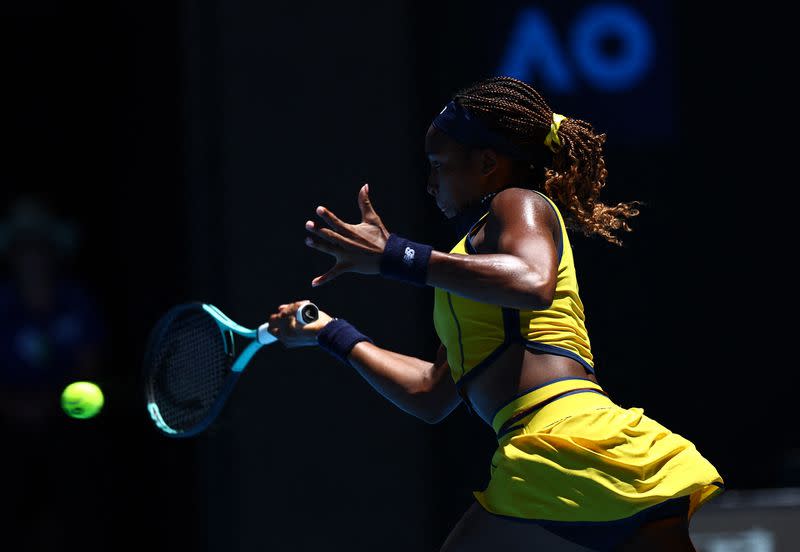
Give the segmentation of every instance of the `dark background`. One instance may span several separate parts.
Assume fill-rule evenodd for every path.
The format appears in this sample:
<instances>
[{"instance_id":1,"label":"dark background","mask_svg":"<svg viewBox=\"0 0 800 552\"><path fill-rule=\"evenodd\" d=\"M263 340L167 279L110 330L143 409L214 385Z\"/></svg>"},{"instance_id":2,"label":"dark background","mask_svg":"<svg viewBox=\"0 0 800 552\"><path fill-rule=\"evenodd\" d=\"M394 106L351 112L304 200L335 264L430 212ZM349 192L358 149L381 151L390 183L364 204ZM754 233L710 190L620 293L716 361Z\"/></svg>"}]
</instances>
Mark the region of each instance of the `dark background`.
<instances>
[{"instance_id":1,"label":"dark background","mask_svg":"<svg viewBox=\"0 0 800 552\"><path fill-rule=\"evenodd\" d=\"M548 16L573 84L568 91L548 90L545 73L532 73L529 80L557 112L587 120L606 133L607 203L640 199L647 203L621 248L577 235L571 236L599 381L619 404L636 407L693 441L733 489L798 485L798 473L787 460L799 444L777 410L789 399L782 353L793 344L780 338L791 286L773 249L783 219L773 218L775 198L783 198L783 163L768 143L778 140L780 110L773 95L777 55L755 13L700 13L690 5L655 2L622 4L638 13L650 29L654 56L640 80L624 90L599 90L580 72L567 39L583 8L606 4L439 2L362 4L187 2L157 4L152 13L100 3L80 6L53 1L2 18L3 122L2 206L32 193L62 217L79 223L85 237L71 270L94 292L106 318L110 336L100 381L107 403L97 419L67 423L64 429L98 445L69 453L99 457L81 476L102 480L102 509L79 520L105 547L124 543L159 550L436 550L486 480L495 442L491 429L459 407L442 423L432 427L393 407L352 370L315 348L286 350L280 345L260 352L243 377L217 425L197 439L173 442L157 434L145 412L139 365L150 325L171 305L195 299L213 303L244 326L257 326L281 303L310 298L333 316L345 317L387 349L432 360L438 344L432 323L433 290L349 273L316 290L309 283L334 261L304 246L304 224L322 204L349 222L358 219L357 189L368 181L373 202L389 230L447 251L454 242L425 187L424 132L455 90L496 73L520 9L535 6ZM72 495L63 507L76 508Z\"/></svg>"}]
</instances>

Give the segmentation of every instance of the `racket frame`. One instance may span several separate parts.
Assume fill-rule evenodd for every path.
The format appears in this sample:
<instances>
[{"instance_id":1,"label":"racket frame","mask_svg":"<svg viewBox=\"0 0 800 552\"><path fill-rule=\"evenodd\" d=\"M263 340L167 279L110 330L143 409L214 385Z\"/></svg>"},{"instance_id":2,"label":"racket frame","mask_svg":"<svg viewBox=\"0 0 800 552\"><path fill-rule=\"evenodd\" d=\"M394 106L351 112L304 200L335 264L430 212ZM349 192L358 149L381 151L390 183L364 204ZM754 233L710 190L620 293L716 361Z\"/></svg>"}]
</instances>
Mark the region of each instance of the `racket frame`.
<instances>
[{"instance_id":1,"label":"racket frame","mask_svg":"<svg viewBox=\"0 0 800 552\"><path fill-rule=\"evenodd\" d=\"M264 346L275 342L279 339L267 331L270 323L264 323L256 329L247 328L235 322L214 305L200 302L191 302L175 306L164 314L152 331L147 344L144 364L147 407L147 411L158 429L165 435L176 438L191 437L205 430L219 414L240 375L258 351ZM225 353L232 356L235 352L233 332L251 341L233 363L221 390L206 416L197 424L189 429L180 431L172 428L165 422L156 403L152 400L153 394L153 382L149 372L151 364L151 346L161 335L175 318L181 313L188 310L197 310L199 307L211 316L218 326L225 344ZM318 317L318 308L308 301L305 305L297 310L296 319L302 324L310 323Z\"/></svg>"}]
</instances>

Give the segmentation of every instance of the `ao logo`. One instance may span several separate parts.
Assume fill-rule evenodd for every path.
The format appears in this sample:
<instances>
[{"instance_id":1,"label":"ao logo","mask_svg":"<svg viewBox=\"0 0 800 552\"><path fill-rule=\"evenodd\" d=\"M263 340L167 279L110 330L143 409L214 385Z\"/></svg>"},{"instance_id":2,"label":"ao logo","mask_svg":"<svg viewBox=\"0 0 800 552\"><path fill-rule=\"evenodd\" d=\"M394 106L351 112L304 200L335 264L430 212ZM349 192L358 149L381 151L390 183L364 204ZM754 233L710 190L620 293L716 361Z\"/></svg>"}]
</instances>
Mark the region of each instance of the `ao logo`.
<instances>
[{"instance_id":1,"label":"ao logo","mask_svg":"<svg viewBox=\"0 0 800 552\"><path fill-rule=\"evenodd\" d=\"M511 34L498 74L515 77L525 81L540 83L549 90L559 93L574 93L577 87L575 71L565 56L570 55L576 69L594 88L609 92L623 91L635 85L645 74L651 66L654 46L651 29L641 15L632 7L619 4L599 4L587 8L578 14L571 25L567 42L560 40L551 22L544 11L534 8L524 9L516 19L516 25ZM601 40L614 37L620 44L618 51L613 54L602 51Z\"/></svg>"}]
</instances>

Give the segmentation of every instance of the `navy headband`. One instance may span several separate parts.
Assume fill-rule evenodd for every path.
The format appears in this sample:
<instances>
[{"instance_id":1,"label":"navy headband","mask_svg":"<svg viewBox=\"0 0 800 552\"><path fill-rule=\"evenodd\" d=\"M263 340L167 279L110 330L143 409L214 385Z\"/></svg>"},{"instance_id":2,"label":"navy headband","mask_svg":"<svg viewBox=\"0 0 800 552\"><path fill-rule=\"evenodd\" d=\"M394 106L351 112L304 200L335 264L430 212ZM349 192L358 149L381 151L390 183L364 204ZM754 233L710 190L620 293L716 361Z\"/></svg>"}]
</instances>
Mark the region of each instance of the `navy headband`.
<instances>
[{"instance_id":1,"label":"navy headband","mask_svg":"<svg viewBox=\"0 0 800 552\"><path fill-rule=\"evenodd\" d=\"M489 147L517 159L525 159L531 156L502 136L490 130L476 117L465 108L457 103L451 100L433 121L433 125L456 141L469 146L480 147Z\"/></svg>"}]
</instances>

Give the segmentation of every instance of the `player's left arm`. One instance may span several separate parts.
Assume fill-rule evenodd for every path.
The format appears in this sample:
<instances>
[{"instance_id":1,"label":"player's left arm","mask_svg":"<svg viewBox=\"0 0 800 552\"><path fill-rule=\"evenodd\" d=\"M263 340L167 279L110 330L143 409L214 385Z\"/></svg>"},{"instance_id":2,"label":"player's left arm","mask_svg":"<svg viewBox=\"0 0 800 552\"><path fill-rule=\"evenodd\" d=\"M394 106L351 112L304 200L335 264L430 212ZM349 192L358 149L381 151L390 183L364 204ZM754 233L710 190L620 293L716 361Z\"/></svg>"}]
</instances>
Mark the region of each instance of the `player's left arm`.
<instances>
[{"instance_id":1,"label":"player's left arm","mask_svg":"<svg viewBox=\"0 0 800 552\"><path fill-rule=\"evenodd\" d=\"M486 235L490 244L496 244L497 253L470 255L451 254L433 250L429 262L427 284L473 300L520 309L544 309L552 304L557 280L558 256L554 235L560 224L548 201L533 191L519 188L509 188L496 195L492 200L485 228Z\"/></svg>"}]
</instances>

